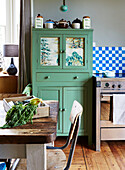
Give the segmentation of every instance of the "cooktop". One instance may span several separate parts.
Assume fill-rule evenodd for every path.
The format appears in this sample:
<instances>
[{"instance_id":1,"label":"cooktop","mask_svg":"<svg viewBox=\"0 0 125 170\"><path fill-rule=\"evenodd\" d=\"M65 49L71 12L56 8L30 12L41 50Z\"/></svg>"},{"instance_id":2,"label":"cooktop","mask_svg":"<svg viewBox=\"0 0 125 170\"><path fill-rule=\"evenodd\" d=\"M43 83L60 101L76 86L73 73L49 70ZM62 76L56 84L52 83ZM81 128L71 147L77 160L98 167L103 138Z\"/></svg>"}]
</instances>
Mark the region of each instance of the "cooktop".
<instances>
[{"instance_id":1,"label":"cooktop","mask_svg":"<svg viewBox=\"0 0 125 170\"><path fill-rule=\"evenodd\" d=\"M107 78L125 78L125 73L116 73L115 76L111 77L106 77L104 73L94 73L93 75L94 77Z\"/></svg>"},{"instance_id":2,"label":"cooktop","mask_svg":"<svg viewBox=\"0 0 125 170\"><path fill-rule=\"evenodd\" d=\"M116 72L115 76L111 77L106 77L102 72L101 74L99 73L95 74L92 75L95 77L96 81L96 87L98 87L102 89L110 91L109 90L113 91L112 90L120 91L118 90L125 90L125 74L117 74Z\"/></svg>"}]
</instances>

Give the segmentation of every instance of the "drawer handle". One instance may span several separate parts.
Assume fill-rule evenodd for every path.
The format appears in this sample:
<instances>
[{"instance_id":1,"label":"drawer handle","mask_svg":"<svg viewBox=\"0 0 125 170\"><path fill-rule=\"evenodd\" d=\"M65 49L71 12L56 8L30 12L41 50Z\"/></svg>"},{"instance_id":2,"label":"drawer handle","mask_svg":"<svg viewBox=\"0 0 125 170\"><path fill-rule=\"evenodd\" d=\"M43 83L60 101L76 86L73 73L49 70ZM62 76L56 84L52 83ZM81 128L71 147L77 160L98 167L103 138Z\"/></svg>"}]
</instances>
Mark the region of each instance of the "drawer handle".
<instances>
[{"instance_id":1,"label":"drawer handle","mask_svg":"<svg viewBox=\"0 0 125 170\"><path fill-rule=\"evenodd\" d=\"M50 79L50 76L46 76L45 79Z\"/></svg>"},{"instance_id":2,"label":"drawer handle","mask_svg":"<svg viewBox=\"0 0 125 170\"><path fill-rule=\"evenodd\" d=\"M66 50L60 50L60 53L66 53Z\"/></svg>"},{"instance_id":3,"label":"drawer handle","mask_svg":"<svg viewBox=\"0 0 125 170\"><path fill-rule=\"evenodd\" d=\"M78 79L80 77L76 76L75 75L74 79Z\"/></svg>"},{"instance_id":4,"label":"drawer handle","mask_svg":"<svg viewBox=\"0 0 125 170\"><path fill-rule=\"evenodd\" d=\"M63 107L62 111L66 111L65 107L64 109Z\"/></svg>"}]
</instances>

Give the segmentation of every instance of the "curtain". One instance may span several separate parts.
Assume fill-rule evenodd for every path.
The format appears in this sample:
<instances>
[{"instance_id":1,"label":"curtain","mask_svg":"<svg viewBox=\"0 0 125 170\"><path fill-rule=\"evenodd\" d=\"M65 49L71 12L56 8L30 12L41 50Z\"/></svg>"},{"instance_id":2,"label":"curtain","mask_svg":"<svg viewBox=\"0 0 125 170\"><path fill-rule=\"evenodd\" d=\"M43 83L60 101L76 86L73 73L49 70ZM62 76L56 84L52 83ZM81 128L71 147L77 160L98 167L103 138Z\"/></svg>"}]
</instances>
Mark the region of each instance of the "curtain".
<instances>
[{"instance_id":1,"label":"curtain","mask_svg":"<svg viewBox=\"0 0 125 170\"><path fill-rule=\"evenodd\" d=\"M19 47L19 70L18 87L18 92L21 94L27 84L30 83L31 83L31 0L20 0L20 30Z\"/></svg>"}]
</instances>

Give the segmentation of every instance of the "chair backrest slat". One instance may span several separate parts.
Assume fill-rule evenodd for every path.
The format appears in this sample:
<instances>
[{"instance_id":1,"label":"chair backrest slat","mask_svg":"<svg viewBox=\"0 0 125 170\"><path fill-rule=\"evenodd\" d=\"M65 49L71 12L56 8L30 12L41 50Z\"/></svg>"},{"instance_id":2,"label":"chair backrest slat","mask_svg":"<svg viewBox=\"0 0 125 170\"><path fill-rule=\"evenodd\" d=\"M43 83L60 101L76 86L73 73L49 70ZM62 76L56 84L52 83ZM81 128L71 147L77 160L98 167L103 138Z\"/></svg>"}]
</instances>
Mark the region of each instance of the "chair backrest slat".
<instances>
[{"instance_id":1,"label":"chair backrest slat","mask_svg":"<svg viewBox=\"0 0 125 170\"><path fill-rule=\"evenodd\" d=\"M73 136L76 125L78 117L81 116L81 112L80 114L77 114L75 118L74 123L72 125L72 131L71 129L69 140L71 140Z\"/></svg>"},{"instance_id":2,"label":"chair backrest slat","mask_svg":"<svg viewBox=\"0 0 125 170\"><path fill-rule=\"evenodd\" d=\"M71 140L73 136L74 132L78 117L80 116L78 115L82 115L83 109L82 105L78 102L75 100L73 103L72 110L71 108L70 120L72 124L72 130L70 132L69 136L69 140Z\"/></svg>"},{"instance_id":3,"label":"chair backrest slat","mask_svg":"<svg viewBox=\"0 0 125 170\"><path fill-rule=\"evenodd\" d=\"M81 104L75 100L74 99L73 105L71 111L70 118L69 118L72 124L73 122L74 124L74 121L76 117L77 114L82 114L83 110L83 108Z\"/></svg>"}]
</instances>

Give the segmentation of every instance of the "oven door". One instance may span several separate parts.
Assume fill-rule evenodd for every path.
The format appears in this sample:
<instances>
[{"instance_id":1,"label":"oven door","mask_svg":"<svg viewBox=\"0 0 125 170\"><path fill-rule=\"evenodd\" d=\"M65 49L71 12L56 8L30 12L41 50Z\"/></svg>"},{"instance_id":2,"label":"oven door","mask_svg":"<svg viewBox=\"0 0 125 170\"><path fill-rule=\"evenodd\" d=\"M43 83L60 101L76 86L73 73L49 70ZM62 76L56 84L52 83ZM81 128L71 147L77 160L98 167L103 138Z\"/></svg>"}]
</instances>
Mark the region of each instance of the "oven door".
<instances>
[{"instance_id":1,"label":"oven door","mask_svg":"<svg viewBox=\"0 0 125 170\"><path fill-rule=\"evenodd\" d=\"M125 94L125 91L120 92L114 91L112 92L101 92L100 95L100 117L101 125L100 123L101 133L101 140L125 140L125 125L115 124L113 122L113 95L116 94Z\"/></svg>"}]
</instances>

